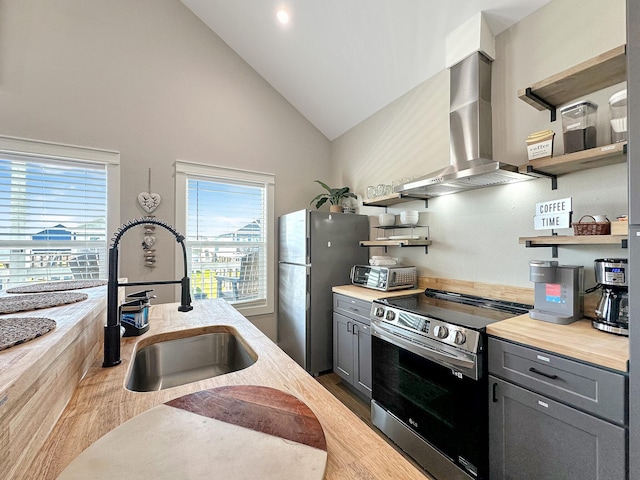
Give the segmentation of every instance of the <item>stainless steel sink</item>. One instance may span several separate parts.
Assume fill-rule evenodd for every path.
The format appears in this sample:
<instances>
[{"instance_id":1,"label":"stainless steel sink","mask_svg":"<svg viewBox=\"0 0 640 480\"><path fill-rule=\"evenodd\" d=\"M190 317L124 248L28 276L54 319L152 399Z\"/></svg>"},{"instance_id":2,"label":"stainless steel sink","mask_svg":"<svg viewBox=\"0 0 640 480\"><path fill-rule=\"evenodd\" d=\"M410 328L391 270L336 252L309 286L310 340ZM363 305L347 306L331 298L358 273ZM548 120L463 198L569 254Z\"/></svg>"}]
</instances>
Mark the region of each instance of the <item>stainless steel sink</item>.
<instances>
[{"instance_id":1,"label":"stainless steel sink","mask_svg":"<svg viewBox=\"0 0 640 480\"><path fill-rule=\"evenodd\" d=\"M241 370L255 363L257 355L246 346L234 332L226 331L217 331L209 333L201 333L186 337L161 341L144 346L136 351L126 384L127 389L140 392L157 391Z\"/></svg>"}]
</instances>

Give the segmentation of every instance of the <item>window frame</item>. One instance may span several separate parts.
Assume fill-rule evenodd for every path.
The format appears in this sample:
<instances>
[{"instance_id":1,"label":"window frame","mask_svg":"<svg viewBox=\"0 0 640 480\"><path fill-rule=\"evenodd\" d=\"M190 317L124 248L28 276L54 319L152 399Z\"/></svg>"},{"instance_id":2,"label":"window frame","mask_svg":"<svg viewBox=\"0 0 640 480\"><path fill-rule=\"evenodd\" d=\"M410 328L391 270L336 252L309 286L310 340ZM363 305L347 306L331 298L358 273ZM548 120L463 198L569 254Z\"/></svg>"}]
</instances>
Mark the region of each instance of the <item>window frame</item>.
<instances>
[{"instance_id":1,"label":"window frame","mask_svg":"<svg viewBox=\"0 0 640 480\"><path fill-rule=\"evenodd\" d=\"M175 213L176 229L186 236L187 200L187 181L189 177L196 177L213 181L246 182L265 185L266 198L265 239L266 263L266 297L264 303L248 305L237 304L233 305L239 312L246 316L273 314L275 310L275 219L275 174L210 165L180 160L175 161ZM182 271L182 254L176 246L176 271Z\"/></svg>"},{"instance_id":2,"label":"window frame","mask_svg":"<svg viewBox=\"0 0 640 480\"><path fill-rule=\"evenodd\" d=\"M105 167L106 175L106 207L107 211L105 239L105 253L109 249L111 233L116 231L120 223L120 153L116 151L46 141L12 136L0 135L0 155L16 156L31 160L35 162L41 161L45 163L48 161L59 162L100 164Z\"/></svg>"}]
</instances>

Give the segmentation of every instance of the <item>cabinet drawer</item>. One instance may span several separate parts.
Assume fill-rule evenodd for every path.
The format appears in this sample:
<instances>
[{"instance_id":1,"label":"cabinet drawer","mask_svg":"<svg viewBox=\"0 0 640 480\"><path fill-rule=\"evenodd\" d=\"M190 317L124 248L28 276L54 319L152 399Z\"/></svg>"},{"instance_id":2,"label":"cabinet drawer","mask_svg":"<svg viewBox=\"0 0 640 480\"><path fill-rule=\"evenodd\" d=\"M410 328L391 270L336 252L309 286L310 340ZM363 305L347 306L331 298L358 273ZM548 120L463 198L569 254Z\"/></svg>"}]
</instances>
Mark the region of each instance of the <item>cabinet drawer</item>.
<instances>
[{"instance_id":1,"label":"cabinet drawer","mask_svg":"<svg viewBox=\"0 0 640 480\"><path fill-rule=\"evenodd\" d=\"M372 302L370 302L339 294L333 294L333 310L342 314L353 318L370 326L370 313Z\"/></svg>"},{"instance_id":2,"label":"cabinet drawer","mask_svg":"<svg viewBox=\"0 0 640 480\"><path fill-rule=\"evenodd\" d=\"M529 389L614 422L621 425L625 424L626 387L627 381L626 376L565 358L557 356L535 349L489 338L489 373L525 387Z\"/></svg>"},{"instance_id":3,"label":"cabinet drawer","mask_svg":"<svg viewBox=\"0 0 640 480\"><path fill-rule=\"evenodd\" d=\"M574 480L624 480L625 476L626 452L626 429L517 386L490 376L489 423L491 480L506 480L510 479L527 480L553 479Z\"/></svg>"}]
</instances>

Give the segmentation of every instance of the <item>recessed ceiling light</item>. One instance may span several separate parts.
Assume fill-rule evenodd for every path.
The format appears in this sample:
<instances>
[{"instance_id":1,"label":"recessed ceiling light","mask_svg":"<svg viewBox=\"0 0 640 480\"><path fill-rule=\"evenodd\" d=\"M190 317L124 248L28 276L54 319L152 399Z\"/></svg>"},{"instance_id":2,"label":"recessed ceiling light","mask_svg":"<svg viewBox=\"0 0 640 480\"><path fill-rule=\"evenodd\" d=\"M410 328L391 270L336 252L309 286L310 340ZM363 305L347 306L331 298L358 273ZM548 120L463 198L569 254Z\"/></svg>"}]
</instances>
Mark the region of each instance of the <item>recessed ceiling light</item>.
<instances>
[{"instance_id":1,"label":"recessed ceiling light","mask_svg":"<svg viewBox=\"0 0 640 480\"><path fill-rule=\"evenodd\" d=\"M288 12L284 9L279 9L276 15L278 20L281 24L286 25L289 21L290 17Z\"/></svg>"}]
</instances>

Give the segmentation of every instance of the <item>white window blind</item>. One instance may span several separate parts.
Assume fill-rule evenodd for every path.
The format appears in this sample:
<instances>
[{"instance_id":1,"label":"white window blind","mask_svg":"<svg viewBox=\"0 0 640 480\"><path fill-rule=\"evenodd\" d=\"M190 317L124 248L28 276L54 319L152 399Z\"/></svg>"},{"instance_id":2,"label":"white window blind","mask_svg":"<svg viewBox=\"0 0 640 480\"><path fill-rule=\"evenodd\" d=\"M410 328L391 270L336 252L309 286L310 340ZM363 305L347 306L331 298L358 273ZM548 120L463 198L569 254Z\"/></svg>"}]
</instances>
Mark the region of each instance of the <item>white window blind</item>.
<instances>
[{"instance_id":1,"label":"white window blind","mask_svg":"<svg viewBox=\"0 0 640 480\"><path fill-rule=\"evenodd\" d=\"M239 171L224 170L224 175L220 175L220 169L202 166L201 168L187 168L183 175L177 175L177 182L184 181L186 202L184 208L184 232L187 249L193 299L223 298L246 313L265 309L271 301L270 286L273 245L269 243L271 232L271 182L253 174L248 176Z\"/></svg>"},{"instance_id":2,"label":"white window blind","mask_svg":"<svg viewBox=\"0 0 640 480\"><path fill-rule=\"evenodd\" d=\"M34 282L93 278L106 278L107 226L107 184L108 164L53 158L40 154L36 155L7 153L0 150L0 288L4 290L16 285Z\"/></svg>"}]
</instances>

